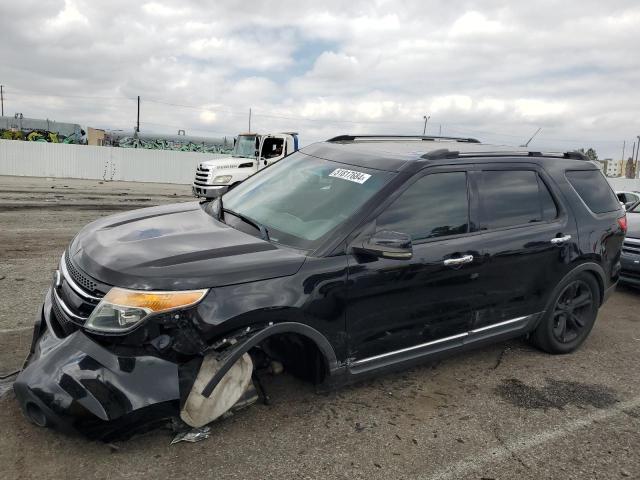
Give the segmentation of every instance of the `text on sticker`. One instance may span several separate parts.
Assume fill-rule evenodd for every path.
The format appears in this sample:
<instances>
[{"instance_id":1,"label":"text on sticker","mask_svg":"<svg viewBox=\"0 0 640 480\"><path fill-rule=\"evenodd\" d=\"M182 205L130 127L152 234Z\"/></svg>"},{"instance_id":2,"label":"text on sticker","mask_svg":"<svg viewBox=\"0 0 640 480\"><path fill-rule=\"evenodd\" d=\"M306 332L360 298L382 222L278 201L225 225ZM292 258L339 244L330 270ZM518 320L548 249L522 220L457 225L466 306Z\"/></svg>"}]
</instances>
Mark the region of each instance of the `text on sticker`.
<instances>
[{"instance_id":1,"label":"text on sticker","mask_svg":"<svg viewBox=\"0 0 640 480\"><path fill-rule=\"evenodd\" d=\"M357 183L362 184L368 180L372 176L366 173L340 168L338 168L329 174L330 177L334 177L350 181Z\"/></svg>"}]
</instances>

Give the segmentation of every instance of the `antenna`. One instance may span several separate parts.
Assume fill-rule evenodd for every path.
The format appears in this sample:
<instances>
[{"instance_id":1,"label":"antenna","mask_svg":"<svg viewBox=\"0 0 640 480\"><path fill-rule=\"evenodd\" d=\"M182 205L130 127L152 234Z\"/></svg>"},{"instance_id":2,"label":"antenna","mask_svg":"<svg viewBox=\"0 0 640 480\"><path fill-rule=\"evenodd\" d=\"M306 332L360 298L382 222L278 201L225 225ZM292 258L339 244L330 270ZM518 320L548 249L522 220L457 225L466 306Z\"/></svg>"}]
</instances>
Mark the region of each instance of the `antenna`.
<instances>
[{"instance_id":1,"label":"antenna","mask_svg":"<svg viewBox=\"0 0 640 480\"><path fill-rule=\"evenodd\" d=\"M529 139L525 144L521 145L521 147L528 147L529 144L534 138L541 130L541 128L538 128L537 130Z\"/></svg>"}]
</instances>

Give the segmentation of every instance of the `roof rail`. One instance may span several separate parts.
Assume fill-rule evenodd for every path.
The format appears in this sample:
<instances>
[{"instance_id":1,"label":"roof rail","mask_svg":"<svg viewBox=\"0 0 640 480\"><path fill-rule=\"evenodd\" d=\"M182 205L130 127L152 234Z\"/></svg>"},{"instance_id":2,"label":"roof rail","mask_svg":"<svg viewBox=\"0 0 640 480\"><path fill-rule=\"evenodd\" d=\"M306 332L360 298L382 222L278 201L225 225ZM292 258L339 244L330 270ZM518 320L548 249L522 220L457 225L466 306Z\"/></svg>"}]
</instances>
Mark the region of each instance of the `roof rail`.
<instances>
[{"instance_id":1,"label":"roof rail","mask_svg":"<svg viewBox=\"0 0 640 480\"><path fill-rule=\"evenodd\" d=\"M407 140L412 140L433 141L444 140L469 143L480 143L480 141L474 138L462 137L434 136L414 135L341 135L328 139L327 142L353 142L359 140L392 140L396 141Z\"/></svg>"},{"instance_id":2,"label":"roof rail","mask_svg":"<svg viewBox=\"0 0 640 480\"><path fill-rule=\"evenodd\" d=\"M580 152L575 151L565 152L564 153L556 152L524 151L473 151L457 151L445 149L438 149L424 154L419 158L430 160L460 158L492 157L497 158L512 157L516 156L525 157L536 157L559 158L579 160L589 160L585 155Z\"/></svg>"},{"instance_id":3,"label":"roof rail","mask_svg":"<svg viewBox=\"0 0 640 480\"><path fill-rule=\"evenodd\" d=\"M459 151L451 151L447 149L438 149L425 154L421 156L421 158L429 160L457 158L461 155Z\"/></svg>"}]
</instances>

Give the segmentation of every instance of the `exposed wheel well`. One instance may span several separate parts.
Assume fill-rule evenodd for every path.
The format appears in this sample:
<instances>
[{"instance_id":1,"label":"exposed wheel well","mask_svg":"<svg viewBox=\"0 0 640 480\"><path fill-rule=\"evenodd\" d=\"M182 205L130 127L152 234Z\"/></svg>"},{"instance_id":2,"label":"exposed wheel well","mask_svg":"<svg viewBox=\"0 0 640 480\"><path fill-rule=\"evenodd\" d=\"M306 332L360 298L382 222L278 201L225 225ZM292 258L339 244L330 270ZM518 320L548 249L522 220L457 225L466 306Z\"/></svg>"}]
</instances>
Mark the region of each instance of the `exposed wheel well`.
<instances>
[{"instance_id":1,"label":"exposed wheel well","mask_svg":"<svg viewBox=\"0 0 640 480\"><path fill-rule=\"evenodd\" d=\"M305 335L291 332L286 332L273 335L265 339L251 351L257 368L264 367L266 362L274 360L282 363L285 371L304 381L310 382L316 385L322 383L328 374L328 366L325 358L320 349L314 341Z\"/></svg>"}]
</instances>

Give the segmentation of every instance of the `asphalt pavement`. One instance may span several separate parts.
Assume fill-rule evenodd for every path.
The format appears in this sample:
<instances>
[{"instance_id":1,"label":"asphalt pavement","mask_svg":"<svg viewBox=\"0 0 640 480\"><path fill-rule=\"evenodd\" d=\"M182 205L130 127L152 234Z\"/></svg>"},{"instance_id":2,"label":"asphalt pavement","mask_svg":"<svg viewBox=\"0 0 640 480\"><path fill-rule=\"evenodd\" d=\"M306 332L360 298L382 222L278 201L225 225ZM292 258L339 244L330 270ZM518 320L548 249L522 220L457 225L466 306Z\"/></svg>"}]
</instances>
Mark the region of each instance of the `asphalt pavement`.
<instances>
[{"instance_id":1,"label":"asphalt pavement","mask_svg":"<svg viewBox=\"0 0 640 480\"><path fill-rule=\"evenodd\" d=\"M364 478L369 479L597 479L640 478L640 291L620 287L600 312L594 331L579 351L567 356L550 356L519 340L498 344L325 394L317 394L313 388L284 374L266 380L273 405L259 404L212 424L210 438L198 443L170 445L173 433L161 429L130 440L108 445L32 426L22 415L10 389L0 400L0 477L10 479L122 479L133 478L302 479ZM0 374L19 367L28 349L32 322L64 248L80 228L93 219L119 211L178 201L192 201L188 186L54 179L0 177Z\"/></svg>"}]
</instances>

